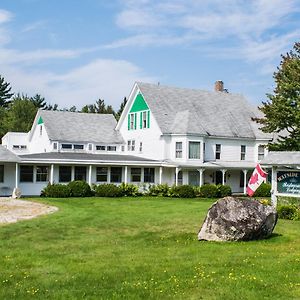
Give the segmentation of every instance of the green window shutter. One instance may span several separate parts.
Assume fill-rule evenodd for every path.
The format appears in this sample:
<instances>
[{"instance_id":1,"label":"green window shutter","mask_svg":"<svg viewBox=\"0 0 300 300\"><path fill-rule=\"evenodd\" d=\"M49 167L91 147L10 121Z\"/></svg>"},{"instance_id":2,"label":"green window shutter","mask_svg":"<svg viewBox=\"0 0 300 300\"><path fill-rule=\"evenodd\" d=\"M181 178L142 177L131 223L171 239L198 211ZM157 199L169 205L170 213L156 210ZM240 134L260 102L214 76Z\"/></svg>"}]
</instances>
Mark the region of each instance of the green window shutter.
<instances>
[{"instance_id":1,"label":"green window shutter","mask_svg":"<svg viewBox=\"0 0 300 300\"><path fill-rule=\"evenodd\" d=\"M148 110L147 115L148 120L147 124L147 128L150 128L150 110Z\"/></svg>"},{"instance_id":2,"label":"green window shutter","mask_svg":"<svg viewBox=\"0 0 300 300\"><path fill-rule=\"evenodd\" d=\"M134 129L138 128L137 127L137 113L135 113L134 116Z\"/></svg>"},{"instance_id":3,"label":"green window shutter","mask_svg":"<svg viewBox=\"0 0 300 300\"><path fill-rule=\"evenodd\" d=\"M143 125L142 114L144 113L140 112L140 128L141 130Z\"/></svg>"},{"instance_id":4,"label":"green window shutter","mask_svg":"<svg viewBox=\"0 0 300 300\"><path fill-rule=\"evenodd\" d=\"M128 114L128 130L130 130L130 114Z\"/></svg>"}]
</instances>

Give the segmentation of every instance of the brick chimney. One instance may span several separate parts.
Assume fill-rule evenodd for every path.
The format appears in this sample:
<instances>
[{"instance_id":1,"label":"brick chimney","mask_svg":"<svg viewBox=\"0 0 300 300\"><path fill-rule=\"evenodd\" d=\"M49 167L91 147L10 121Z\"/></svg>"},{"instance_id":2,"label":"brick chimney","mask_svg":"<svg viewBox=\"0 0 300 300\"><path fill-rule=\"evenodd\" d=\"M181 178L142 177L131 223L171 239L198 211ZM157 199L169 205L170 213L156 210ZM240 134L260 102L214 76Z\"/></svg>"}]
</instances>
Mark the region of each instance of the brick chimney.
<instances>
[{"instance_id":1,"label":"brick chimney","mask_svg":"<svg viewBox=\"0 0 300 300\"><path fill-rule=\"evenodd\" d=\"M215 91L218 92L224 92L224 85L223 81L219 80L218 79L215 83Z\"/></svg>"}]
</instances>

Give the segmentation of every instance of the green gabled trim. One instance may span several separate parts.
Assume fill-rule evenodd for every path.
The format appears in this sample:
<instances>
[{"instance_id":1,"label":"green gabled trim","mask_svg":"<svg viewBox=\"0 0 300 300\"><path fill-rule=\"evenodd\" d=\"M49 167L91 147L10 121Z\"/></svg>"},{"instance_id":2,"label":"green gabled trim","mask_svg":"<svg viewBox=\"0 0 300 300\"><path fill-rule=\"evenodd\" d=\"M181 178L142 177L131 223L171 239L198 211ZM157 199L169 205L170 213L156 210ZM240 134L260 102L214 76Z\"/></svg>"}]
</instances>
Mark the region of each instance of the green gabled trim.
<instances>
[{"instance_id":1,"label":"green gabled trim","mask_svg":"<svg viewBox=\"0 0 300 300\"><path fill-rule=\"evenodd\" d=\"M38 125L43 124L44 123L42 117L40 116L38 120Z\"/></svg>"},{"instance_id":2,"label":"green gabled trim","mask_svg":"<svg viewBox=\"0 0 300 300\"><path fill-rule=\"evenodd\" d=\"M150 110L148 110L147 115L148 119L147 117L148 121L147 119L148 122L147 123L147 128L150 128Z\"/></svg>"},{"instance_id":3,"label":"green gabled trim","mask_svg":"<svg viewBox=\"0 0 300 300\"><path fill-rule=\"evenodd\" d=\"M149 108L142 95L142 94L139 93L136 97L130 111L130 113L134 112L138 112L146 110L150 109Z\"/></svg>"}]
</instances>

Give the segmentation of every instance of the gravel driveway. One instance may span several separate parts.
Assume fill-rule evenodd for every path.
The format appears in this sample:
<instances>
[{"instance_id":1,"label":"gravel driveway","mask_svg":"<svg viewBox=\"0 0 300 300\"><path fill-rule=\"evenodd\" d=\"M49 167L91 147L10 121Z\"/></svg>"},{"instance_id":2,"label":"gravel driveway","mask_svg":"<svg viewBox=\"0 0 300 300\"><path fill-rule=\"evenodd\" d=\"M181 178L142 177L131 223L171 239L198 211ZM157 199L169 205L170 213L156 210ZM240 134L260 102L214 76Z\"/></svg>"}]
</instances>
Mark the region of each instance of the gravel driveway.
<instances>
[{"instance_id":1,"label":"gravel driveway","mask_svg":"<svg viewBox=\"0 0 300 300\"><path fill-rule=\"evenodd\" d=\"M52 213L58 211L58 207L50 206L44 204L28 201L20 200L9 198L0 198L0 225L3 224L14 223L21 220L25 220L34 218L38 216Z\"/></svg>"}]
</instances>

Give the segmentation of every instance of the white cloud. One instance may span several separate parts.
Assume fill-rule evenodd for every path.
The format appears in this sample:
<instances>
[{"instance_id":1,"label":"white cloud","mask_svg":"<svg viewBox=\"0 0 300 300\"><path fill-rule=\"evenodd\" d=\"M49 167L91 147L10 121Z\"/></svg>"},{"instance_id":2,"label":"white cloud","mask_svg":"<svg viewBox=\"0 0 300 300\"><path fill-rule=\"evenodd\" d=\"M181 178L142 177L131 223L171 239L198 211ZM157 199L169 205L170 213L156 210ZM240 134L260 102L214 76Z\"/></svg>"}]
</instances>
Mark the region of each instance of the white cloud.
<instances>
[{"instance_id":1,"label":"white cloud","mask_svg":"<svg viewBox=\"0 0 300 300\"><path fill-rule=\"evenodd\" d=\"M86 65L73 69L62 74L58 74L53 72L41 71L30 71L14 66L0 66L4 76L11 84L15 93L21 92L29 95L33 95L39 93L45 97L47 101L51 102L52 104L57 103L61 107L70 107L74 105L80 108L85 104L92 103L100 98L105 99L106 103L111 104L117 109L124 96L127 96L134 82L139 81L155 82L158 79L144 75L142 70L135 65L125 60L120 60L98 59Z\"/></svg>"},{"instance_id":2,"label":"white cloud","mask_svg":"<svg viewBox=\"0 0 300 300\"><path fill-rule=\"evenodd\" d=\"M0 24L1 24L5 23L11 20L13 16L13 14L12 13L6 10L0 9Z\"/></svg>"},{"instance_id":3,"label":"white cloud","mask_svg":"<svg viewBox=\"0 0 300 300\"><path fill-rule=\"evenodd\" d=\"M276 61L281 53L285 52L299 36L299 31L288 29L290 15L300 12L296 0L255 0L251 1L233 0L204 0L200 1L188 0L166 0L162 1L154 0L150 1L128 0L122 2L124 6L117 18L117 24L123 28L128 29L135 34L127 38L112 42L109 46L113 48L135 46L147 47L152 46L179 45L192 47L208 55L221 55L225 58L245 59L250 62L259 61L270 65L270 61ZM207 48L211 41L219 48L217 52ZM273 36L276 30L277 35ZM147 16L142 18L138 16Z\"/></svg>"}]
</instances>

